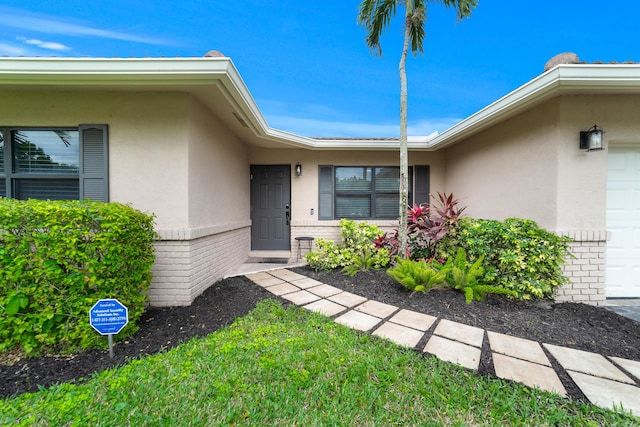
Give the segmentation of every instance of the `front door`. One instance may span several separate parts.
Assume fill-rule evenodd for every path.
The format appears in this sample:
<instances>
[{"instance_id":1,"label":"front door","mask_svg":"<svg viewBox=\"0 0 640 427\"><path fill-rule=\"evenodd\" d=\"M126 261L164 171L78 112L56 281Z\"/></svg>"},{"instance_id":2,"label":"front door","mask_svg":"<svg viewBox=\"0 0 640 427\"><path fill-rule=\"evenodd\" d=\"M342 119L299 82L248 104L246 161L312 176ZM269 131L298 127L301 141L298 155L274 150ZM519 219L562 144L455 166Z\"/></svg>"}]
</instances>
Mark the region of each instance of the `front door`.
<instances>
[{"instance_id":1,"label":"front door","mask_svg":"<svg viewBox=\"0 0 640 427\"><path fill-rule=\"evenodd\" d=\"M251 165L251 172L251 250L290 250L290 217L291 213L290 188L290 165Z\"/></svg>"}]
</instances>

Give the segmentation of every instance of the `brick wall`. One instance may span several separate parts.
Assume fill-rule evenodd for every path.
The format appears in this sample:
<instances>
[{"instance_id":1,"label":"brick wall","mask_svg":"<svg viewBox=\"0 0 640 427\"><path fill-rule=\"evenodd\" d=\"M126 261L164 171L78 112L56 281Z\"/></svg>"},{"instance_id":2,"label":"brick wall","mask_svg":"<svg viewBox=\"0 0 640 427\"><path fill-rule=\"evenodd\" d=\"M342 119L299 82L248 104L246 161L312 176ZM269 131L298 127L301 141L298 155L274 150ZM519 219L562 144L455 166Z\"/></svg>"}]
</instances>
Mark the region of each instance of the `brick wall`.
<instances>
[{"instance_id":1,"label":"brick wall","mask_svg":"<svg viewBox=\"0 0 640 427\"><path fill-rule=\"evenodd\" d=\"M291 226L291 246L292 256L296 256L298 248L298 243L294 237L303 236L314 237L315 240L320 238L337 242L341 242L340 228L338 219L333 221L323 221L322 223L314 222L307 223L301 222L294 222ZM366 221L367 223L376 225L381 228L384 232L391 231L398 228L398 221L393 221L380 220L378 221ZM307 251L307 245L303 242L301 249L302 258ZM313 250L317 247L313 244Z\"/></svg>"},{"instance_id":2,"label":"brick wall","mask_svg":"<svg viewBox=\"0 0 640 427\"><path fill-rule=\"evenodd\" d=\"M574 239L570 246L571 251L575 258L569 258L563 268L565 274L572 282L560 288L555 299L558 302L577 302L595 305L603 305L606 299L605 290L606 248L607 235L605 231L599 232L583 232L561 233Z\"/></svg>"},{"instance_id":3,"label":"brick wall","mask_svg":"<svg viewBox=\"0 0 640 427\"><path fill-rule=\"evenodd\" d=\"M234 229L192 239L174 240L167 239L156 242L155 247L156 260L152 269L153 279L149 290L150 302L152 306L171 306L188 305L206 289L245 261L250 249L250 231L248 227Z\"/></svg>"}]
</instances>

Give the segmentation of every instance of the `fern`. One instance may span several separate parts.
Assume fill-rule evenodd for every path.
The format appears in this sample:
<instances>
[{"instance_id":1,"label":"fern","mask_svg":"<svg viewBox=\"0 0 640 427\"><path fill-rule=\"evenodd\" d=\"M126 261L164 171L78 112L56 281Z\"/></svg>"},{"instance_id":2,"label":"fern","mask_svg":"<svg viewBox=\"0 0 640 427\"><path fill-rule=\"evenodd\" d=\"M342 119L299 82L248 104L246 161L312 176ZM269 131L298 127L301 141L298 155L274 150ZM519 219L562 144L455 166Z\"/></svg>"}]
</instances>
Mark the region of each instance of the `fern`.
<instances>
[{"instance_id":1,"label":"fern","mask_svg":"<svg viewBox=\"0 0 640 427\"><path fill-rule=\"evenodd\" d=\"M461 291L465 294L465 300L468 305L474 300L481 301L485 299L487 294L500 294L513 297L517 297L517 293L507 289L478 282L484 273L484 268L482 264L484 257L482 256L476 260L473 264L469 265L466 253L463 248L459 248L457 253L455 259L449 259L445 266L448 272L446 280L454 289Z\"/></svg>"},{"instance_id":2,"label":"fern","mask_svg":"<svg viewBox=\"0 0 640 427\"><path fill-rule=\"evenodd\" d=\"M447 268L443 268L439 270L435 268L428 263L423 261L414 261L407 259L398 259L395 267L387 270L387 274L407 289L416 292L426 292L434 288L442 285L447 275Z\"/></svg>"}]
</instances>

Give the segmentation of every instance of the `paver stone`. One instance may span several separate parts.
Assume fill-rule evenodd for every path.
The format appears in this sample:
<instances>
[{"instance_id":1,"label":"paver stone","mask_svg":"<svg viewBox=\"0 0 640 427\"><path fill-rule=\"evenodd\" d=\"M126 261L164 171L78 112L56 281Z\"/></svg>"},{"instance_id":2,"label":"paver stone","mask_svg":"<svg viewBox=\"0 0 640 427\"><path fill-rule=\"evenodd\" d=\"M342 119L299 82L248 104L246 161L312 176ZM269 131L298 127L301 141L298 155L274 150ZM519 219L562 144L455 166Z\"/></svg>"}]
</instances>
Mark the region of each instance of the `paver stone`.
<instances>
[{"instance_id":1,"label":"paver stone","mask_svg":"<svg viewBox=\"0 0 640 427\"><path fill-rule=\"evenodd\" d=\"M424 332L389 322L385 322L377 329L372 334L386 338L400 345L410 347L412 348L416 346L423 336Z\"/></svg>"},{"instance_id":2,"label":"paver stone","mask_svg":"<svg viewBox=\"0 0 640 427\"><path fill-rule=\"evenodd\" d=\"M326 298L332 301L348 307L353 307L360 304L368 300L366 298L358 295L347 292L341 292Z\"/></svg>"},{"instance_id":3,"label":"paver stone","mask_svg":"<svg viewBox=\"0 0 640 427\"><path fill-rule=\"evenodd\" d=\"M538 342L489 331L487 333L490 345L492 351L520 359L551 367L551 365L542 348Z\"/></svg>"},{"instance_id":4,"label":"paver stone","mask_svg":"<svg viewBox=\"0 0 640 427\"><path fill-rule=\"evenodd\" d=\"M569 370L568 373L576 384L589 400L592 403L600 407L610 409L621 406L626 410L631 410L635 416L640 416L640 388L630 385Z\"/></svg>"},{"instance_id":5,"label":"paver stone","mask_svg":"<svg viewBox=\"0 0 640 427\"><path fill-rule=\"evenodd\" d=\"M501 378L516 381L524 384L532 388L536 388L547 391L554 392L562 396L566 397L567 393L562 383L555 372L551 367L538 364L497 353L492 353L496 376Z\"/></svg>"},{"instance_id":6,"label":"paver stone","mask_svg":"<svg viewBox=\"0 0 640 427\"><path fill-rule=\"evenodd\" d=\"M435 329L434 334L480 348L481 348L484 336L484 331L483 329L443 319L439 323Z\"/></svg>"},{"instance_id":7,"label":"paver stone","mask_svg":"<svg viewBox=\"0 0 640 427\"><path fill-rule=\"evenodd\" d=\"M427 344L424 351L432 354L444 361L452 362L472 370L477 370L479 365L481 354L481 349L459 342L440 337L436 335L432 335Z\"/></svg>"},{"instance_id":8,"label":"paver stone","mask_svg":"<svg viewBox=\"0 0 640 427\"><path fill-rule=\"evenodd\" d=\"M413 311L404 309L402 309L391 318L390 317L389 321L415 329L425 332L430 328L437 319L436 317Z\"/></svg>"},{"instance_id":9,"label":"paver stone","mask_svg":"<svg viewBox=\"0 0 640 427\"><path fill-rule=\"evenodd\" d=\"M346 310L346 307L340 305L325 299L321 299L311 303L302 307L312 311L317 312L330 317L340 313Z\"/></svg>"},{"instance_id":10,"label":"paver stone","mask_svg":"<svg viewBox=\"0 0 640 427\"><path fill-rule=\"evenodd\" d=\"M346 313L335 319L336 322L347 326L356 329L363 331L368 331L371 329L381 321L381 319L364 313L353 310L351 310Z\"/></svg>"},{"instance_id":11,"label":"paver stone","mask_svg":"<svg viewBox=\"0 0 640 427\"><path fill-rule=\"evenodd\" d=\"M547 344L544 345L565 369L584 373L602 378L606 378L626 383L633 383L633 381L604 357L599 354Z\"/></svg>"}]
</instances>

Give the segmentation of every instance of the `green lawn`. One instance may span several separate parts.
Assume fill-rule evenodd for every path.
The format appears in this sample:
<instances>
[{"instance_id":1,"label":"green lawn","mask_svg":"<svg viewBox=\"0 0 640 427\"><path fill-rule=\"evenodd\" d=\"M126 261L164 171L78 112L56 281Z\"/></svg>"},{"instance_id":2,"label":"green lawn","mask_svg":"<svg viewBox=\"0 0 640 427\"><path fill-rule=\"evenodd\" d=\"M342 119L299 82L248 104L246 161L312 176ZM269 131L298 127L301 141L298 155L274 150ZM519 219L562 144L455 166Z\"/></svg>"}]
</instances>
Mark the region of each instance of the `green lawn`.
<instances>
[{"instance_id":1,"label":"green lawn","mask_svg":"<svg viewBox=\"0 0 640 427\"><path fill-rule=\"evenodd\" d=\"M395 345L382 339L348 329L322 316L296 307L286 308L271 299L260 303L256 309L230 326L201 339L196 339L165 353L132 362L126 366L101 373L82 385L64 384L34 393L0 401L0 425L49 426L207 426L226 425L249 426L411 426L558 425L589 426L639 425L639 419L590 406L581 405L557 396L496 379L490 380L458 367Z\"/></svg>"}]
</instances>

